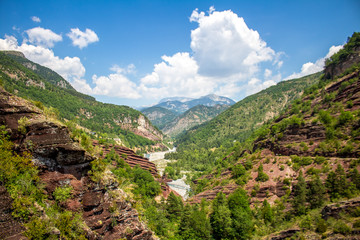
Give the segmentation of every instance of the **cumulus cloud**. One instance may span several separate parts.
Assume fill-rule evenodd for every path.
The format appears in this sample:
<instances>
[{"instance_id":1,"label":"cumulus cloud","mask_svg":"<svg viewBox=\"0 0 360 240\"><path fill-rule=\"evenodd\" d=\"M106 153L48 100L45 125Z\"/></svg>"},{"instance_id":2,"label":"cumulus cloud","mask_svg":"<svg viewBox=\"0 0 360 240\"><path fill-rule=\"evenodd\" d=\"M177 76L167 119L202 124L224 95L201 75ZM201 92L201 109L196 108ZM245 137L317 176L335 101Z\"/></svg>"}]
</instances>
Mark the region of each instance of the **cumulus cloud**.
<instances>
[{"instance_id":1,"label":"cumulus cloud","mask_svg":"<svg viewBox=\"0 0 360 240\"><path fill-rule=\"evenodd\" d=\"M340 46L331 46L329 50L329 51L325 57L319 59L314 63L312 62L308 62L302 65L301 70L302 71L298 73L294 73L287 77L285 80L298 78L315 73L323 70L325 65L325 61L326 59L331 57L331 56L339 51L339 50L343 48L343 45L338 45Z\"/></svg>"},{"instance_id":2,"label":"cumulus cloud","mask_svg":"<svg viewBox=\"0 0 360 240\"><path fill-rule=\"evenodd\" d=\"M14 50L23 52L26 57L30 60L39 64L47 67L53 70L72 83L76 80L81 79L85 74L85 69L78 57L70 57L60 58L54 54L54 52L50 49L25 43L25 42L20 45L15 37L6 35L4 39L0 39L0 50ZM78 89L80 91L82 90Z\"/></svg>"},{"instance_id":3,"label":"cumulus cloud","mask_svg":"<svg viewBox=\"0 0 360 240\"><path fill-rule=\"evenodd\" d=\"M28 37L27 41L38 46L43 46L41 47L49 48L53 47L56 42L62 41L62 36L55 33L49 29L45 29L40 27L36 27L25 31L27 33Z\"/></svg>"},{"instance_id":4,"label":"cumulus cloud","mask_svg":"<svg viewBox=\"0 0 360 240\"><path fill-rule=\"evenodd\" d=\"M277 53L265 44L258 32L248 28L243 18L239 17L231 11L217 11L212 6L207 13L201 12L197 9L193 11L189 19L192 22L198 23L198 27L191 32L191 44L192 54L187 52L177 53L171 56L162 56L162 62L155 64L153 72L142 78L138 90L145 96L159 97L176 96L197 97L211 93L237 98L238 94L248 88L246 80L251 78L259 72L259 65L263 62L269 61L281 68L280 57L282 55ZM272 72L269 68L265 74L268 80L260 86L256 85L257 89L262 88L276 82L272 77Z\"/></svg>"},{"instance_id":5,"label":"cumulus cloud","mask_svg":"<svg viewBox=\"0 0 360 240\"><path fill-rule=\"evenodd\" d=\"M110 69L110 70L115 72L119 74L131 74L135 73L135 69L136 69L134 64L130 64L125 68L123 68L119 66L116 64L114 64Z\"/></svg>"},{"instance_id":6,"label":"cumulus cloud","mask_svg":"<svg viewBox=\"0 0 360 240\"><path fill-rule=\"evenodd\" d=\"M248 96L256 93L271 86L276 85L276 81L275 80L271 80L261 81L261 80L256 78L252 78L245 87L244 86L246 92L246 96Z\"/></svg>"},{"instance_id":7,"label":"cumulus cloud","mask_svg":"<svg viewBox=\"0 0 360 240\"><path fill-rule=\"evenodd\" d=\"M78 28L72 28L71 31L67 35L72 41L72 43L73 45L78 47L81 49L88 46L91 43L98 42L99 40L99 39L97 35L94 31L90 29L86 29L85 32L83 32Z\"/></svg>"},{"instance_id":8,"label":"cumulus cloud","mask_svg":"<svg viewBox=\"0 0 360 240\"><path fill-rule=\"evenodd\" d=\"M105 76L101 76L93 75L92 79L94 84L97 85L92 89L92 93L98 95L104 95L114 97L134 99L138 99L142 96L138 93L136 84L128 79L125 75L116 73Z\"/></svg>"},{"instance_id":9,"label":"cumulus cloud","mask_svg":"<svg viewBox=\"0 0 360 240\"><path fill-rule=\"evenodd\" d=\"M212 8L206 16L204 12L199 12L197 9L193 11L189 21L197 22L199 27L191 31L191 47L195 59L199 66L199 73L206 76L215 76L224 77L240 73L250 76L258 71L258 64L262 62L273 60L276 54L274 50L267 46L266 42L261 39L258 32L249 28L243 19L230 10L219 12Z\"/></svg>"},{"instance_id":10,"label":"cumulus cloud","mask_svg":"<svg viewBox=\"0 0 360 240\"><path fill-rule=\"evenodd\" d=\"M39 23L41 22L41 19L40 18L36 16L32 16L31 19L33 21Z\"/></svg>"},{"instance_id":11,"label":"cumulus cloud","mask_svg":"<svg viewBox=\"0 0 360 240\"><path fill-rule=\"evenodd\" d=\"M155 64L153 72L141 79L141 83L139 89L144 95L149 97L152 96L157 98L161 98L169 96L183 96L192 97L201 96L211 92L215 86L211 78L204 77L198 74L198 66L195 60L186 52L181 53L177 53L172 56L162 56L163 61L159 64Z\"/></svg>"}]
</instances>

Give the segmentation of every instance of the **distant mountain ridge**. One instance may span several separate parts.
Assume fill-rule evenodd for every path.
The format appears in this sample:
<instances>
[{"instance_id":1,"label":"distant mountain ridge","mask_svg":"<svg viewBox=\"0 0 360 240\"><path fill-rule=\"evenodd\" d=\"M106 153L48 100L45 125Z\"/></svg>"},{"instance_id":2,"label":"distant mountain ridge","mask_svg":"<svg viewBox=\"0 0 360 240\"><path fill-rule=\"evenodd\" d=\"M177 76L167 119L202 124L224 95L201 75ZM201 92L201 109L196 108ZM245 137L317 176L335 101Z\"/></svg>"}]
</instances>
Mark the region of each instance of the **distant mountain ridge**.
<instances>
[{"instance_id":1,"label":"distant mountain ridge","mask_svg":"<svg viewBox=\"0 0 360 240\"><path fill-rule=\"evenodd\" d=\"M174 137L186 130L210 120L235 103L232 99L214 94L210 94L196 99L184 97L171 97L162 99L157 105L143 109L141 112L147 116L152 123L169 136Z\"/></svg>"},{"instance_id":2,"label":"distant mountain ridge","mask_svg":"<svg viewBox=\"0 0 360 240\"><path fill-rule=\"evenodd\" d=\"M222 112L229 108L231 106L223 104L225 105L206 106L202 105L197 105L178 116L168 123L162 130L165 134L170 136L175 137L185 131L193 127L201 124L212 119Z\"/></svg>"},{"instance_id":3,"label":"distant mountain ridge","mask_svg":"<svg viewBox=\"0 0 360 240\"><path fill-rule=\"evenodd\" d=\"M232 105L236 102L229 98L212 94L208 94L210 95L203 96L197 99L188 98L184 97L174 97L162 99L157 105L153 106L154 107L161 107L172 111L179 114L183 113L192 108L198 105L211 106L211 107L217 105L227 105L231 106Z\"/></svg>"}]
</instances>

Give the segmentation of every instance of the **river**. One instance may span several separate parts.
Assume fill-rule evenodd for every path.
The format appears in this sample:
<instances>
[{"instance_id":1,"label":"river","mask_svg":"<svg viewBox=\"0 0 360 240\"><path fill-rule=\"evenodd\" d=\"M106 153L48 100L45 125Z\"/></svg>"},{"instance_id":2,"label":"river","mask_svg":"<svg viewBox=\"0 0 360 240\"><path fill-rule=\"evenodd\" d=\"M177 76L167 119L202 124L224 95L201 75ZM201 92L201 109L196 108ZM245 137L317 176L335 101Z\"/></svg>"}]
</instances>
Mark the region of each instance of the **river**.
<instances>
[{"instance_id":1,"label":"river","mask_svg":"<svg viewBox=\"0 0 360 240\"><path fill-rule=\"evenodd\" d=\"M172 149L167 150L169 151L157 152L149 153L145 154L145 157L149 159L149 161L154 163L160 175L161 176L162 176L167 165L167 163L172 162L177 160L171 160L165 159L165 154L171 152L175 152L176 148L175 147ZM174 191L181 195L184 200L186 200L188 196L188 192L191 190L190 186L185 183L186 176L184 175L183 179L178 179L174 181L168 183L169 187Z\"/></svg>"}]
</instances>

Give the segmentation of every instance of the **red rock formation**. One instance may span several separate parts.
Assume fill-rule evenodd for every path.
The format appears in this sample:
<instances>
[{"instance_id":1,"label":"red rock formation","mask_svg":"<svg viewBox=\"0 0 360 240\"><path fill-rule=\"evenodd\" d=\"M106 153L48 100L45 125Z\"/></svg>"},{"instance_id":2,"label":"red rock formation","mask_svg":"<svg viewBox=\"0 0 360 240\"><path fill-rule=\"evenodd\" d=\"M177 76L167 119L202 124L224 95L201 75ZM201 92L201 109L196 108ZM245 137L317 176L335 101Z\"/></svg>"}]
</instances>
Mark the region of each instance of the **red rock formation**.
<instances>
[{"instance_id":1,"label":"red rock formation","mask_svg":"<svg viewBox=\"0 0 360 240\"><path fill-rule=\"evenodd\" d=\"M105 155L110 152L113 147L115 151L121 158L122 158L131 166L129 167L134 167L138 164L142 169L150 171L150 173L156 178L160 177L159 176L155 164L151 162L146 158L142 157L138 155L132 150L128 148L116 145L111 145L108 147L99 144L98 141L94 140L93 143L94 146L99 146L102 150L104 154Z\"/></svg>"},{"instance_id":2,"label":"red rock formation","mask_svg":"<svg viewBox=\"0 0 360 240\"><path fill-rule=\"evenodd\" d=\"M198 203L200 203L203 198L207 200L208 201L213 200L219 192L222 192L227 196L234 192L238 187L238 185L234 184L228 184L230 185L222 186L217 186L212 189L202 192L190 198L190 199L186 201L191 204Z\"/></svg>"},{"instance_id":3,"label":"red rock formation","mask_svg":"<svg viewBox=\"0 0 360 240\"><path fill-rule=\"evenodd\" d=\"M153 239L153 233L139 220L137 212L126 199L126 195L117 185L117 181L111 181L112 176L111 172L104 172L104 177L108 179L106 185L92 182L87 175L89 164L94 158L71 139L67 127L49 121L42 115L40 110L27 101L8 93L0 86L0 125L6 125L11 135L11 140L15 142L17 146L16 151L29 151L33 152L33 160L39 167L40 171L39 175L41 180L45 183L45 188L49 201L53 201L53 192L57 187L67 185L72 186L72 198L61 204L67 209L82 213L87 230L87 239L104 239L108 240L124 238L129 239ZM2 186L0 186L0 219L5 221L0 223L0 238L11 239L24 239L19 235L23 230L20 223L13 220L9 214L9 206L11 206L11 200ZM124 153L128 155L129 162L133 164L137 163L145 168L150 168L153 174L157 174L155 166L146 159L137 156L129 149L120 148L116 150L119 154ZM25 116L28 120L23 131L19 130L19 120Z\"/></svg>"}]
</instances>

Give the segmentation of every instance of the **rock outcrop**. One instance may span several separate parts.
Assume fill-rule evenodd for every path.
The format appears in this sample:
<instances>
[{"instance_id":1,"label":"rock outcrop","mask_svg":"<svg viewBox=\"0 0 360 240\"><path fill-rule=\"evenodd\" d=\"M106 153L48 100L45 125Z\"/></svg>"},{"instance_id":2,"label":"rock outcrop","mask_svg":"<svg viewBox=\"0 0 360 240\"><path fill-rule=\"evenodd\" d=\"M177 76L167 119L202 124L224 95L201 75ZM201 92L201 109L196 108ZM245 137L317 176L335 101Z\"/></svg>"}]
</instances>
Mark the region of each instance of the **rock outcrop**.
<instances>
[{"instance_id":1,"label":"rock outcrop","mask_svg":"<svg viewBox=\"0 0 360 240\"><path fill-rule=\"evenodd\" d=\"M17 151L30 151L33 155L33 161L39 165L52 171L59 171L65 173L70 173L79 178L89 169L89 163L95 159L91 156L75 142L71 139L67 128L61 124L52 122L48 120L41 114L41 110L36 107L25 100L9 93L0 87L0 124L7 126L11 134L11 138L17 145Z\"/></svg>"},{"instance_id":2,"label":"rock outcrop","mask_svg":"<svg viewBox=\"0 0 360 240\"><path fill-rule=\"evenodd\" d=\"M15 151L20 152L32 152L33 162L40 168L39 176L44 185L49 201L54 201L53 193L58 186L72 186L71 198L61 205L65 208L72 211L81 213L83 217L86 235L88 239L104 239L108 240L119 239L142 239L149 240L154 239L153 234L139 219L138 213L132 206L125 192L118 188L118 183L110 171L105 171L103 178L105 183L94 183L87 174L90 167L90 162L95 159L78 144L71 139L67 128L61 124L48 120L37 107L25 100L9 93L0 87L0 125L6 125L11 139L15 144ZM11 218L11 200L4 187L0 185L0 237L7 239L27 239L20 235L24 230L20 223ZM129 157L129 164L138 164L148 169L152 169L153 176L157 174L156 167L146 159L139 157L132 150L121 148L116 151Z\"/></svg>"},{"instance_id":3,"label":"rock outcrop","mask_svg":"<svg viewBox=\"0 0 360 240\"><path fill-rule=\"evenodd\" d=\"M352 199L346 201L342 201L340 202L327 205L323 208L321 212L322 218L326 220L327 219L330 217L337 218L339 218L341 213L352 213L355 211L359 211L357 210L360 206L360 197Z\"/></svg>"},{"instance_id":4,"label":"rock outcrop","mask_svg":"<svg viewBox=\"0 0 360 240\"><path fill-rule=\"evenodd\" d=\"M134 167L137 165L143 169L149 171L155 178L159 177L155 164L149 161L149 159L142 157L138 155L132 150L128 148L121 146L115 145L111 145L108 147L99 144L99 142L95 140L93 143L94 146L98 146L102 149L104 156L112 150L110 149L114 149L115 153L116 153L122 158L131 166L129 167Z\"/></svg>"}]
</instances>

